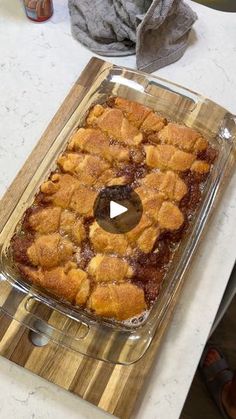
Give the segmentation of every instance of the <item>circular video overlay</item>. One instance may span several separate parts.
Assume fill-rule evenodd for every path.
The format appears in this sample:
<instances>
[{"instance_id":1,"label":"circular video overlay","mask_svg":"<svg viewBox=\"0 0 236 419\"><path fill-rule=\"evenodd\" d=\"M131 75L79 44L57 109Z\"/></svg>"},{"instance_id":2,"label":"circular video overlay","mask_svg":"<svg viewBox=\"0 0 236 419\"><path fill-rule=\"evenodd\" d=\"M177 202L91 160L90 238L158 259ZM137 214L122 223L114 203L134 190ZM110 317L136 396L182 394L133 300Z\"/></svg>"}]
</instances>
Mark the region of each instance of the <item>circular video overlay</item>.
<instances>
[{"instance_id":1,"label":"circular video overlay","mask_svg":"<svg viewBox=\"0 0 236 419\"><path fill-rule=\"evenodd\" d=\"M94 216L100 227L110 233L117 234L123 234L128 232L134 228L139 222L142 216L143 209L141 201L138 195L130 186L124 185L120 185L118 186L113 186L102 189L96 199L94 206Z\"/></svg>"}]
</instances>

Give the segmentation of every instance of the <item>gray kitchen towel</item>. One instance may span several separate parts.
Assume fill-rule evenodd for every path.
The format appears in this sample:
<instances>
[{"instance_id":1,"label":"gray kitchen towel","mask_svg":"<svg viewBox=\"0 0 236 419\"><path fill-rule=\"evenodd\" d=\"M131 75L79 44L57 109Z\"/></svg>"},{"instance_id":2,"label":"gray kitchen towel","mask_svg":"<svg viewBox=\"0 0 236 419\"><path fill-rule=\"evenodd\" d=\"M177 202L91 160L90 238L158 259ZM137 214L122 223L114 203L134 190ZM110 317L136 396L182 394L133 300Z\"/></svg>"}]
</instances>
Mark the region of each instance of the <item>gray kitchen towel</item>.
<instances>
[{"instance_id":1,"label":"gray kitchen towel","mask_svg":"<svg viewBox=\"0 0 236 419\"><path fill-rule=\"evenodd\" d=\"M152 72L177 60L183 55L186 49L190 30L197 17L190 7L181 0L69 0L69 8L71 17L72 31L75 38L97 54L105 56L122 56L136 54L136 58L137 68L148 72Z\"/></svg>"}]
</instances>

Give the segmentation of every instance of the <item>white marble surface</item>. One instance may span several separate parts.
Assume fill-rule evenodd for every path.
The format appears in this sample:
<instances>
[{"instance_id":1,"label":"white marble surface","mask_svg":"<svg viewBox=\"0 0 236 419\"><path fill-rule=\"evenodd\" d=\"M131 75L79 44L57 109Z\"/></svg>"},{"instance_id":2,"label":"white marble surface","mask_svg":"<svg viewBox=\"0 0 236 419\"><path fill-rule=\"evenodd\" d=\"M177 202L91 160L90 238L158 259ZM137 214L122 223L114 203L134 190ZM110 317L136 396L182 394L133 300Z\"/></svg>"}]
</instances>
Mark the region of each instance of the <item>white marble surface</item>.
<instances>
[{"instance_id":1,"label":"white marble surface","mask_svg":"<svg viewBox=\"0 0 236 419\"><path fill-rule=\"evenodd\" d=\"M43 24L35 24L25 19L23 10L18 0L0 0L0 122L1 126L0 157L0 195L4 193L23 163L92 54L71 37L69 19L66 0L55 0L55 14L51 20ZM203 348L219 305L235 259L236 237L231 233L236 231L235 209L236 205L235 173L216 213L209 227L207 238L200 248L169 329L164 339L142 401L136 413L137 419L178 419ZM194 26L189 47L181 60L157 72L161 76L184 85L203 94L220 103L232 112L236 113L235 93L236 89L236 15L218 12L188 1L197 12L199 19ZM32 419L43 419L54 417L60 419L105 418L107 415L93 406L16 366L0 357L0 418ZM111 58L112 62L135 68L135 57Z\"/></svg>"}]
</instances>

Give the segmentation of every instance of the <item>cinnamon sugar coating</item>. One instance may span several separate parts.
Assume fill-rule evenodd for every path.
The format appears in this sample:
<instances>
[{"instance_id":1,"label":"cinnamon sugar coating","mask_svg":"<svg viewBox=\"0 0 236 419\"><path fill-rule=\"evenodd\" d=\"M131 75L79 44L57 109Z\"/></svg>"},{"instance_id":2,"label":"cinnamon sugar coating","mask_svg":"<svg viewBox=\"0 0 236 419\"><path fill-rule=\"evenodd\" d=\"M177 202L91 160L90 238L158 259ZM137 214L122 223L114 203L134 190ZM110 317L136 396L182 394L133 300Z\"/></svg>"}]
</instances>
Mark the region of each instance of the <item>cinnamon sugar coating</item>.
<instances>
[{"instance_id":1,"label":"cinnamon sugar coating","mask_svg":"<svg viewBox=\"0 0 236 419\"><path fill-rule=\"evenodd\" d=\"M118 97L108 99L106 104L97 104L90 109L83 127L79 127L70 138L65 150L57 159L57 169L42 183L33 203L24 214L21 225L10 242L14 260L22 276L31 283L72 304L83 307L100 317L112 318L121 321L140 315L151 306L158 297L160 288L172 259L177 243L181 241L188 228L193 214L196 210L201 198L202 189L216 157L216 151L200 133L190 127L171 122L147 106ZM126 234L112 234L102 229L95 220L93 212L94 203L101 189L112 185L130 185L140 197L143 205L143 213L139 224Z\"/></svg>"}]
</instances>

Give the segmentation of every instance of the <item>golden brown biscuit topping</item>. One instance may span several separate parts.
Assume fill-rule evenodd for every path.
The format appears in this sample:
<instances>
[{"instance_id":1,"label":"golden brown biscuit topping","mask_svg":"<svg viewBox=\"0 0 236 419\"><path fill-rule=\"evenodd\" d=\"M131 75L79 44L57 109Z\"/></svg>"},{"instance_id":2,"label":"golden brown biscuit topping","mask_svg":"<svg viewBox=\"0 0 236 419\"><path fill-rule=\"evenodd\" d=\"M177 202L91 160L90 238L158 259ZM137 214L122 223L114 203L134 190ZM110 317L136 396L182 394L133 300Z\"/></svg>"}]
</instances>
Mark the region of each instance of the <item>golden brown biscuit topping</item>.
<instances>
[{"instance_id":1,"label":"golden brown biscuit topping","mask_svg":"<svg viewBox=\"0 0 236 419\"><path fill-rule=\"evenodd\" d=\"M65 151L57 160L57 170L42 184L33 204L25 213L22 223L13 237L11 246L14 260L23 277L32 283L73 304L83 307L99 316L123 320L140 315L153 304L156 299L174 253L175 244L181 241L201 198L201 192L217 153L200 133L189 127L171 122L148 107L119 97L109 99L105 105L96 105L90 109L84 127L80 127L71 137ZM94 202L102 188L114 185L130 185L142 200L143 213L138 225L124 234L113 234L106 231L99 226L94 217L93 210Z\"/></svg>"}]
</instances>

